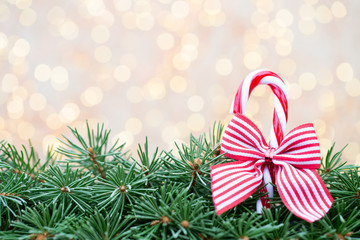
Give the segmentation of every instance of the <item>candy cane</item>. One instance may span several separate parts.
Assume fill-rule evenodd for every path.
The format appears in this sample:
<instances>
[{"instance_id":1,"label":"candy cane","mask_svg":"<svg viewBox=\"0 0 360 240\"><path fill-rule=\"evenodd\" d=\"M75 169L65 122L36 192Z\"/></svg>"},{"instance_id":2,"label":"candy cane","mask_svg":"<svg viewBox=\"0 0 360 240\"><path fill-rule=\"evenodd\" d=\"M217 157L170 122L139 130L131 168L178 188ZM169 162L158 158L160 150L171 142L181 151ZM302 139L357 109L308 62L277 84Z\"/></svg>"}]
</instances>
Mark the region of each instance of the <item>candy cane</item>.
<instances>
[{"instance_id":1,"label":"candy cane","mask_svg":"<svg viewBox=\"0 0 360 240\"><path fill-rule=\"evenodd\" d=\"M257 70L247 75L246 77L240 86L230 110L231 113L239 113L244 115L249 97L254 88L259 85L268 85L272 90L274 94L274 103L273 126L270 133L270 148L277 148L285 136L286 134L286 127L288 116L288 96L287 89L283 80L276 74L267 70ZM273 198L273 187L270 183L274 183L274 169L272 164L270 165L267 164L262 166L263 168L263 184L267 184L266 189L268 193L268 197ZM270 208L269 200L265 196L257 201L257 212L260 213L263 207ZM263 192L266 190L262 188Z\"/></svg>"}]
</instances>

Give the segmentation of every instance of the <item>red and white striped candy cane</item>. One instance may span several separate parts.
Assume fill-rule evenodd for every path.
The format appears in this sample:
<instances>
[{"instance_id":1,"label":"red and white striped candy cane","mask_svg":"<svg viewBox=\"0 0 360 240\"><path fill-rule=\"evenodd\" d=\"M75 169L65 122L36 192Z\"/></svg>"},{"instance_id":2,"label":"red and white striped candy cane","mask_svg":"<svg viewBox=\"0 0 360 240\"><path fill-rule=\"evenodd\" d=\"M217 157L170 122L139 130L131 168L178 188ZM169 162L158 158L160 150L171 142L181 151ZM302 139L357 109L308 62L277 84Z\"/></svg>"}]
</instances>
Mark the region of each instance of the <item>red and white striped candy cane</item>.
<instances>
[{"instance_id":1,"label":"red and white striped candy cane","mask_svg":"<svg viewBox=\"0 0 360 240\"><path fill-rule=\"evenodd\" d=\"M270 133L270 148L277 148L285 136L286 134L286 127L288 116L288 96L287 89L283 80L276 74L267 70L257 70L247 75L246 77L240 86L230 110L231 113L239 113L244 115L249 97L254 88L259 85L268 85L272 90L274 94L274 103L273 126ZM261 198L257 203L257 212L260 213L263 207L270 208L269 200L264 198L273 197L273 185L269 184L274 182L274 169L272 164L263 164L263 184L267 184L266 188L268 195ZM264 187L262 192L265 192Z\"/></svg>"}]
</instances>

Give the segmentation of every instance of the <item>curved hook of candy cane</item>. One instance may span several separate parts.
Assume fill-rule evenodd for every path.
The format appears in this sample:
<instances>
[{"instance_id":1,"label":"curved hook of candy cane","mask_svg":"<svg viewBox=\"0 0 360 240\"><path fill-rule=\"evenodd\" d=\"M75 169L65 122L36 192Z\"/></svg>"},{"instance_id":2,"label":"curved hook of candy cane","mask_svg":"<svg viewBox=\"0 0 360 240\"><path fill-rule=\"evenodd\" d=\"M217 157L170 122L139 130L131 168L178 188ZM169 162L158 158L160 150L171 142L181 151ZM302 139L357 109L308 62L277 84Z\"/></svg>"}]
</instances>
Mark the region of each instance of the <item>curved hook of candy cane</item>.
<instances>
[{"instance_id":1,"label":"curved hook of candy cane","mask_svg":"<svg viewBox=\"0 0 360 240\"><path fill-rule=\"evenodd\" d=\"M270 133L270 147L277 148L282 140L286 134L286 127L288 112L288 93L285 84L281 78L276 74L270 71L263 69L254 71L247 75L243 82L241 84L234 100L232 104L230 109L230 113L234 113L239 112L240 114L244 114L246 109L247 103L250 95L254 88L258 85L269 85L274 93L274 105L273 126ZM266 165L263 170L264 184L272 182L271 173ZM273 187L271 184L267 184L266 188L270 198L274 197L273 196ZM263 205L259 199L257 205L257 212L260 213Z\"/></svg>"}]
</instances>

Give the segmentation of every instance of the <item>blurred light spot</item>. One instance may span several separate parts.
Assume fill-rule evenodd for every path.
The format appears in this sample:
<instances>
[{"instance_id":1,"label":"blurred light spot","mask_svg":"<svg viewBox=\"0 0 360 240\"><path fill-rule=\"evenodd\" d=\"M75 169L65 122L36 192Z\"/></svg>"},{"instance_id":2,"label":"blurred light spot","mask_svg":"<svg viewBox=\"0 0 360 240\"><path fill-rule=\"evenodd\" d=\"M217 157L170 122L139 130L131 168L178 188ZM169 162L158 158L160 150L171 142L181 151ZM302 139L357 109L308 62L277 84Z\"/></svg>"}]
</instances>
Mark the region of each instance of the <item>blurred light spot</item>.
<instances>
[{"instance_id":1,"label":"blurred light spot","mask_svg":"<svg viewBox=\"0 0 360 240\"><path fill-rule=\"evenodd\" d=\"M138 14L136 18L136 26L141 30L147 31L152 29L154 24L154 17L149 13L145 12L145 13Z\"/></svg>"},{"instance_id":2,"label":"blurred light spot","mask_svg":"<svg viewBox=\"0 0 360 240\"><path fill-rule=\"evenodd\" d=\"M20 86L13 92L13 96L15 97L19 97L23 100L26 100L28 96L28 92L27 88L25 88L21 86Z\"/></svg>"},{"instance_id":3,"label":"blurred light spot","mask_svg":"<svg viewBox=\"0 0 360 240\"><path fill-rule=\"evenodd\" d=\"M321 23L329 23L332 19L332 15L330 10L327 6L323 5L321 5L317 7L316 12L316 16L317 20Z\"/></svg>"},{"instance_id":4,"label":"blurred light spot","mask_svg":"<svg viewBox=\"0 0 360 240\"><path fill-rule=\"evenodd\" d=\"M77 38L78 34L78 27L74 22L70 20L65 20L60 26L59 31L62 37L67 40L72 40L76 38Z\"/></svg>"},{"instance_id":5,"label":"blurred light spot","mask_svg":"<svg viewBox=\"0 0 360 240\"><path fill-rule=\"evenodd\" d=\"M96 48L94 52L94 56L97 61L101 63L106 63L110 61L112 57L112 53L110 48L106 46L100 46Z\"/></svg>"},{"instance_id":6,"label":"blurred light spot","mask_svg":"<svg viewBox=\"0 0 360 240\"><path fill-rule=\"evenodd\" d=\"M146 112L145 117L146 123L151 127L158 127L163 125L165 117L164 116L164 112L156 108L155 108Z\"/></svg>"},{"instance_id":7,"label":"blurred light spot","mask_svg":"<svg viewBox=\"0 0 360 240\"><path fill-rule=\"evenodd\" d=\"M302 19L305 20L311 21L314 17L315 16L315 12L314 8L310 5L306 4L304 4L300 7L299 12L299 14Z\"/></svg>"},{"instance_id":8,"label":"blurred light spot","mask_svg":"<svg viewBox=\"0 0 360 240\"><path fill-rule=\"evenodd\" d=\"M167 126L162 129L161 134L163 141L167 142L168 143L172 141L173 141L178 138L180 134L179 135L179 130L174 126Z\"/></svg>"},{"instance_id":9,"label":"blurred light spot","mask_svg":"<svg viewBox=\"0 0 360 240\"><path fill-rule=\"evenodd\" d=\"M219 14L219 13L221 10L221 2L218 0L205 0L204 5L203 4L205 12L210 15L214 15Z\"/></svg>"},{"instance_id":10,"label":"blurred light spot","mask_svg":"<svg viewBox=\"0 0 360 240\"><path fill-rule=\"evenodd\" d=\"M360 122L359 120L356 124L356 128L358 133L360 134Z\"/></svg>"},{"instance_id":11,"label":"blurred light spot","mask_svg":"<svg viewBox=\"0 0 360 240\"><path fill-rule=\"evenodd\" d=\"M1 116L0 118L0 130L3 130L5 127L5 121Z\"/></svg>"},{"instance_id":12,"label":"blurred light spot","mask_svg":"<svg viewBox=\"0 0 360 240\"><path fill-rule=\"evenodd\" d=\"M132 5L132 0L114 0L114 4L117 11L121 11L124 12L130 10L130 9Z\"/></svg>"},{"instance_id":13,"label":"blurred light spot","mask_svg":"<svg viewBox=\"0 0 360 240\"><path fill-rule=\"evenodd\" d=\"M211 109L217 114L227 114L229 110L229 107L227 107L231 105L232 98L229 102L228 99L228 98L222 95L216 95L211 98L212 102L212 104Z\"/></svg>"},{"instance_id":14,"label":"blurred light spot","mask_svg":"<svg viewBox=\"0 0 360 240\"><path fill-rule=\"evenodd\" d=\"M305 0L305 3L312 5L313 5L317 4L319 0Z\"/></svg>"},{"instance_id":15,"label":"blurred light spot","mask_svg":"<svg viewBox=\"0 0 360 240\"><path fill-rule=\"evenodd\" d=\"M280 74L281 75L290 76L294 74L296 70L296 64L294 60L290 58L285 58L279 62L279 66L278 66Z\"/></svg>"},{"instance_id":16,"label":"blurred light spot","mask_svg":"<svg viewBox=\"0 0 360 240\"><path fill-rule=\"evenodd\" d=\"M113 74L116 80L120 82L125 82L129 80L131 76L131 72L129 68L127 66L123 65L119 65L119 66L115 68L114 73L115 74Z\"/></svg>"},{"instance_id":17,"label":"blurred light spot","mask_svg":"<svg viewBox=\"0 0 360 240\"><path fill-rule=\"evenodd\" d=\"M140 119L134 117L127 119L125 126L126 131L128 131L135 135L141 132L142 128L142 123Z\"/></svg>"},{"instance_id":18,"label":"blurred light spot","mask_svg":"<svg viewBox=\"0 0 360 240\"><path fill-rule=\"evenodd\" d=\"M43 154L47 154L47 151L49 147L53 147L55 149L58 147L59 143L59 141L56 136L52 135L48 134L50 135L47 135L43 138L42 143Z\"/></svg>"},{"instance_id":19,"label":"blurred light spot","mask_svg":"<svg viewBox=\"0 0 360 240\"><path fill-rule=\"evenodd\" d=\"M122 15L122 23L125 27L129 29L133 29L136 28L137 18L136 14L135 14L132 12L126 12L126 13Z\"/></svg>"},{"instance_id":20,"label":"blurred light spot","mask_svg":"<svg viewBox=\"0 0 360 240\"><path fill-rule=\"evenodd\" d=\"M176 54L173 58L173 66L178 70L183 70L181 71L188 69L189 65L190 67L190 62L183 58L181 54Z\"/></svg>"},{"instance_id":21,"label":"blurred light spot","mask_svg":"<svg viewBox=\"0 0 360 240\"><path fill-rule=\"evenodd\" d=\"M105 43L109 40L110 34L108 28L103 25L97 25L92 29L91 34L91 36L94 41L95 42L101 44Z\"/></svg>"},{"instance_id":22,"label":"blurred light spot","mask_svg":"<svg viewBox=\"0 0 360 240\"><path fill-rule=\"evenodd\" d=\"M54 113L55 114L52 114L48 115L46 119L46 123L49 128L53 130L55 130L59 129L62 125L63 124L59 116L60 115L58 115Z\"/></svg>"},{"instance_id":23,"label":"blurred light spot","mask_svg":"<svg viewBox=\"0 0 360 240\"><path fill-rule=\"evenodd\" d=\"M103 94L102 90L98 87L88 87L81 95L81 102L82 102L84 106L91 107L100 103L102 103L101 102L103 98Z\"/></svg>"},{"instance_id":24,"label":"blurred light spot","mask_svg":"<svg viewBox=\"0 0 360 240\"><path fill-rule=\"evenodd\" d=\"M138 103L142 101L143 97L142 89L140 87L136 86L129 87L126 93L127 98L130 102L134 103Z\"/></svg>"},{"instance_id":25,"label":"blurred light spot","mask_svg":"<svg viewBox=\"0 0 360 240\"><path fill-rule=\"evenodd\" d=\"M52 72L51 68L48 65L44 64L38 64L35 69L34 72L34 76L38 81L43 82L48 81L50 79Z\"/></svg>"},{"instance_id":26,"label":"blurred light spot","mask_svg":"<svg viewBox=\"0 0 360 240\"><path fill-rule=\"evenodd\" d=\"M245 44L258 44L260 40L258 35L255 33L257 32L253 30L255 29L249 29L247 30L246 30L243 36L243 41L244 39Z\"/></svg>"},{"instance_id":27,"label":"blurred light spot","mask_svg":"<svg viewBox=\"0 0 360 240\"><path fill-rule=\"evenodd\" d=\"M27 140L34 136L35 132L35 128L34 127L31 123L23 121L22 121L18 124L17 129L17 130L19 137L23 140Z\"/></svg>"},{"instance_id":28,"label":"blurred light spot","mask_svg":"<svg viewBox=\"0 0 360 240\"><path fill-rule=\"evenodd\" d=\"M7 21L10 16L10 10L7 5L6 3L2 3L1 5L0 3L0 22L4 22Z\"/></svg>"},{"instance_id":29,"label":"blurred light spot","mask_svg":"<svg viewBox=\"0 0 360 240\"><path fill-rule=\"evenodd\" d=\"M320 146L321 150L321 155L324 156L325 156L328 150L332 145L332 142L327 138L320 138L319 141Z\"/></svg>"},{"instance_id":30,"label":"blurred light spot","mask_svg":"<svg viewBox=\"0 0 360 240\"><path fill-rule=\"evenodd\" d=\"M321 111L328 112L330 112L334 110L335 108L335 97L332 91L329 90L325 92L320 94L318 98L318 103Z\"/></svg>"},{"instance_id":31,"label":"blurred light spot","mask_svg":"<svg viewBox=\"0 0 360 240\"><path fill-rule=\"evenodd\" d=\"M199 42L199 40L197 36L195 34L191 33L187 33L183 35L181 40L181 44L184 45L191 45L198 46Z\"/></svg>"},{"instance_id":32,"label":"blurred light spot","mask_svg":"<svg viewBox=\"0 0 360 240\"><path fill-rule=\"evenodd\" d=\"M312 73L306 72L302 74L301 74L298 81L301 88L307 91L313 90L315 88L316 84L316 78L314 74Z\"/></svg>"},{"instance_id":33,"label":"blurred light spot","mask_svg":"<svg viewBox=\"0 0 360 240\"><path fill-rule=\"evenodd\" d=\"M332 72L327 69L323 69L321 70L317 73L317 77L316 77L318 80L319 84L325 86L329 86L333 81L333 76Z\"/></svg>"},{"instance_id":34,"label":"blurred light spot","mask_svg":"<svg viewBox=\"0 0 360 240\"><path fill-rule=\"evenodd\" d=\"M175 42L173 35L169 33L161 33L157 38L157 43L158 47L162 50L168 50L172 48L174 44L174 40Z\"/></svg>"},{"instance_id":35,"label":"blurred light spot","mask_svg":"<svg viewBox=\"0 0 360 240\"><path fill-rule=\"evenodd\" d=\"M51 79L51 84L52 86L55 90L60 91L65 90L68 86L69 85L68 72L64 67L60 66L56 66L53 70L52 72Z\"/></svg>"},{"instance_id":36,"label":"blurred light spot","mask_svg":"<svg viewBox=\"0 0 360 240\"><path fill-rule=\"evenodd\" d=\"M255 11L251 16L251 21L254 26L268 22L269 22L269 15L267 13L260 11Z\"/></svg>"},{"instance_id":37,"label":"blurred light spot","mask_svg":"<svg viewBox=\"0 0 360 240\"><path fill-rule=\"evenodd\" d=\"M326 122L320 119L318 119L313 122L314 124L314 126L316 130L317 135L320 136L326 133Z\"/></svg>"},{"instance_id":38,"label":"blurred light spot","mask_svg":"<svg viewBox=\"0 0 360 240\"><path fill-rule=\"evenodd\" d=\"M299 29L301 32L302 33L308 35L314 33L316 29L316 26L312 20L300 20L298 24Z\"/></svg>"},{"instance_id":39,"label":"blurred light spot","mask_svg":"<svg viewBox=\"0 0 360 240\"><path fill-rule=\"evenodd\" d=\"M257 100L253 98L250 98L247 104L246 110L246 114L245 115L249 117L251 117L258 113L260 106Z\"/></svg>"},{"instance_id":40,"label":"blurred light spot","mask_svg":"<svg viewBox=\"0 0 360 240\"><path fill-rule=\"evenodd\" d=\"M233 66L231 60L226 58L221 58L223 59L218 59L216 63L216 72L220 75L226 76L230 74L232 72L233 68Z\"/></svg>"},{"instance_id":41,"label":"blurred light spot","mask_svg":"<svg viewBox=\"0 0 360 240\"><path fill-rule=\"evenodd\" d=\"M16 41L12 50L15 56L20 57L24 57L29 54L30 50L30 45L28 41L20 38Z\"/></svg>"},{"instance_id":42,"label":"blurred light spot","mask_svg":"<svg viewBox=\"0 0 360 240\"><path fill-rule=\"evenodd\" d=\"M90 14L94 16L101 16L102 14L105 10L105 6L103 1L101 0L87 0L86 3L87 9Z\"/></svg>"},{"instance_id":43,"label":"blurred light spot","mask_svg":"<svg viewBox=\"0 0 360 240\"><path fill-rule=\"evenodd\" d=\"M267 86L265 85L259 85L255 88L254 89L251 94L253 96L263 96L265 94Z\"/></svg>"},{"instance_id":44,"label":"blurred light spot","mask_svg":"<svg viewBox=\"0 0 360 240\"><path fill-rule=\"evenodd\" d=\"M187 120L187 124L188 128L192 131L199 131L203 130L205 124L205 120L202 114L196 113L194 113L189 116Z\"/></svg>"},{"instance_id":45,"label":"blurred light spot","mask_svg":"<svg viewBox=\"0 0 360 240\"><path fill-rule=\"evenodd\" d=\"M300 84L294 83L290 83L289 85L288 83L289 97L290 99L294 99L295 100L300 98L302 94L302 90L300 86L298 85Z\"/></svg>"},{"instance_id":46,"label":"blurred light spot","mask_svg":"<svg viewBox=\"0 0 360 240\"><path fill-rule=\"evenodd\" d=\"M1 50L5 48L7 46L8 42L8 41L7 37L4 33L0 32L0 52L1 54Z\"/></svg>"},{"instance_id":47,"label":"blurred light spot","mask_svg":"<svg viewBox=\"0 0 360 240\"><path fill-rule=\"evenodd\" d=\"M77 119L80 113L80 112L79 108L77 104L73 103L69 102L71 103L66 103L62 109L61 110L59 114L59 116L60 120L64 123L70 123Z\"/></svg>"},{"instance_id":48,"label":"blurred light spot","mask_svg":"<svg viewBox=\"0 0 360 240\"><path fill-rule=\"evenodd\" d=\"M134 1L134 6L133 8L135 12L139 13L146 12L150 12L151 10L151 6L150 1L146 0L136 0L138 1Z\"/></svg>"},{"instance_id":49,"label":"blurred light spot","mask_svg":"<svg viewBox=\"0 0 360 240\"><path fill-rule=\"evenodd\" d=\"M147 84L145 86L145 93L144 91L145 96L144 96L147 100L160 99L164 98L166 95L166 89L164 85L161 81L160 79L154 78L150 80L149 80Z\"/></svg>"},{"instance_id":50,"label":"blurred light spot","mask_svg":"<svg viewBox=\"0 0 360 240\"><path fill-rule=\"evenodd\" d=\"M34 24L37 18L37 14L36 13L33 9L29 8L24 10L23 10L19 17L19 22L24 26L30 26Z\"/></svg>"},{"instance_id":51,"label":"blurred light spot","mask_svg":"<svg viewBox=\"0 0 360 240\"><path fill-rule=\"evenodd\" d=\"M276 48L276 52L281 56L286 56L290 54L292 49L291 43L289 41L283 40L279 40L281 41L278 41L275 48Z\"/></svg>"},{"instance_id":52,"label":"blurred light spot","mask_svg":"<svg viewBox=\"0 0 360 240\"><path fill-rule=\"evenodd\" d=\"M269 24L267 22L265 23L264 23L257 25L256 32L259 37L263 39L269 39L271 37Z\"/></svg>"},{"instance_id":53,"label":"blurred light spot","mask_svg":"<svg viewBox=\"0 0 360 240\"><path fill-rule=\"evenodd\" d=\"M7 106L8 116L13 119L18 119L22 117L24 113L24 109L23 102L22 98L18 97L13 97L13 99L12 100L8 102Z\"/></svg>"},{"instance_id":54,"label":"blurred light spot","mask_svg":"<svg viewBox=\"0 0 360 240\"><path fill-rule=\"evenodd\" d=\"M356 142L349 142L347 147L345 148L344 153L344 154L346 158L351 160L355 158L356 156L356 154L358 154L360 150L360 147L358 143Z\"/></svg>"},{"instance_id":55,"label":"blurred light spot","mask_svg":"<svg viewBox=\"0 0 360 240\"><path fill-rule=\"evenodd\" d=\"M49 11L47 15L47 20L51 23L55 25L59 25L64 21L66 17L66 13L64 9L63 8L58 6L53 6Z\"/></svg>"},{"instance_id":56,"label":"blurred light spot","mask_svg":"<svg viewBox=\"0 0 360 240\"><path fill-rule=\"evenodd\" d=\"M128 131L123 131L121 132L117 135L114 137L113 142L114 142L118 139L119 139L119 143L121 144L125 144L126 147L130 147L133 143L134 141L134 137L132 133Z\"/></svg>"},{"instance_id":57,"label":"blurred light spot","mask_svg":"<svg viewBox=\"0 0 360 240\"><path fill-rule=\"evenodd\" d=\"M347 94L353 97L360 96L360 80L355 78L353 78L353 79L347 82L345 87Z\"/></svg>"},{"instance_id":58,"label":"blurred light spot","mask_svg":"<svg viewBox=\"0 0 360 240\"><path fill-rule=\"evenodd\" d=\"M31 95L29 100L29 104L32 109L36 111L40 111L44 109L45 108L47 103L46 98L43 94L39 93L35 93Z\"/></svg>"},{"instance_id":59,"label":"blurred light spot","mask_svg":"<svg viewBox=\"0 0 360 240\"><path fill-rule=\"evenodd\" d=\"M338 78L342 81L347 82L352 80L354 76L353 72L353 68L352 67L348 62L344 62L344 63L339 64L336 70L336 74Z\"/></svg>"},{"instance_id":60,"label":"blurred light spot","mask_svg":"<svg viewBox=\"0 0 360 240\"><path fill-rule=\"evenodd\" d=\"M19 86L18 79L15 74L11 74L7 73L9 74L5 74L2 80L2 90L9 93L14 92Z\"/></svg>"},{"instance_id":61,"label":"blurred light spot","mask_svg":"<svg viewBox=\"0 0 360 240\"><path fill-rule=\"evenodd\" d=\"M180 93L185 91L188 85L186 79L180 76L175 76L171 78L170 83L170 87L172 91Z\"/></svg>"},{"instance_id":62,"label":"blurred light spot","mask_svg":"<svg viewBox=\"0 0 360 240\"><path fill-rule=\"evenodd\" d=\"M19 9L25 9L30 7L32 3L32 0L16 0L15 3L16 7Z\"/></svg>"},{"instance_id":63,"label":"blurred light spot","mask_svg":"<svg viewBox=\"0 0 360 240\"><path fill-rule=\"evenodd\" d=\"M257 52L253 52L255 51L247 53L244 57L244 63L245 67L246 67L251 70L256 69L260 67L262 63L262 59L261 55Z\"/></svg>"},{"instance_id":64,"label":"blurred light spot","mask_svg":"<svg viewBox=\"0 0 360 240\"><path fill-rule=\"evenodd\" d=\"M293 16L290 11L289 11L285 9L282 9L278 11L275 18L278 25L283 27L287 27L291 25L293 21Z\"/></svg>"},{"instance_id":65,"label":"blurred light spot","mask_svg":"<svg viewBox=\"0 0 360 240\"><path fill-rule=\"evenodd\" d=\"M190 62L194 61L197 57L198 53L197 51L197 47L195 45L191 44L184 44L186 45L182 45L181 51L180 53L182 60L183 58L185 62Z\"/></svg>"},{"instance_id":66,"label":"blurred light spot","mask_svg":"<svg viewBox=\"0 0 360 240\"><path fill-rule=\"evenodd\" d=\"M335 1L332 5L331 8L331 10L333 14L336 18L342 18L346 16L347 12L346 8L343 3L339 1Z\"/></svg>"},{"instance_id":67,"label":"blurred light spot","mask_svg":"<svg viewBox=\"0 0 360 240\"><path fill-rule=\"evenodd\" d=\"M189 6L187 2L180 0L178 0L174 2L171 7L171 11L172 15L178 18L183 18L187 16L189 12Z\"/></svg>"},{"instance_id":68,"label":"blurred light spot","mask_svg":"<svg viewBox=\"0 0 360 240\"><path fill-rule=\"evenodd\" d=\"M269 13L273 10L274 6L274 2L271 0L259 0L257 1L256 2L256 8L260 11L261 11L265 13Z\"/></svg>"},{"instance_id":69,"label":"blurred light spot","mask_svg":"<svg viewBox=\"0 0 360 240\"><path fill-rule=\"evenodd\" d=\"M187 104L188 108L193 112L198 112L202 110L204 105L204 101L203 98L197 95L193 95L188 99Z\"/></svg>"}]
</instances>

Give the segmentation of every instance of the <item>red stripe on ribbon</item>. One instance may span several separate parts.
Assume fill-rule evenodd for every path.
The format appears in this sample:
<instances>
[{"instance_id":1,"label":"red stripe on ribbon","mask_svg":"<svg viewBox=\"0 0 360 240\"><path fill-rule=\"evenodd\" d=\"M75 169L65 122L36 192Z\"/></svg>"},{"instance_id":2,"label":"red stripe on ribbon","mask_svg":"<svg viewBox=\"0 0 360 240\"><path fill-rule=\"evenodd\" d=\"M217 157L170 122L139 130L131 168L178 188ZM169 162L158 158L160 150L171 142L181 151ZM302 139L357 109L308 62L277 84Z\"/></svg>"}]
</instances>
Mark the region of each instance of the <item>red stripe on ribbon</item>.
<instances>
[{"instance_id":1,"label":"red stripe on ribbon","mask_svg":"<svg viewBox=\"0 0 360 240\"><path fill-rule=\"evenodd\" d=\"M287 208L297 216L309 222L313 222L323 217L329 210L333 202L333 200L326 187L315 169L319 168L320 164L320 147L316 135L315 130L312 124L305 124L298 127L289 132L280 144L277 149L269 148L264 139L263 135L252 121L243 115L236 113L223 135L221 150L228 157L238 161L234 162L216 165L211 167L211 172L213 199L217 214L221 214L239 204L256 191L256 189L262 185L263 172L266 164L271 172L275 168L275 182L281 198ZM262 198L263 207L270 207L268 199ZM260 192L266 192L265 186Z\"/></svg>"}]
</instances>

